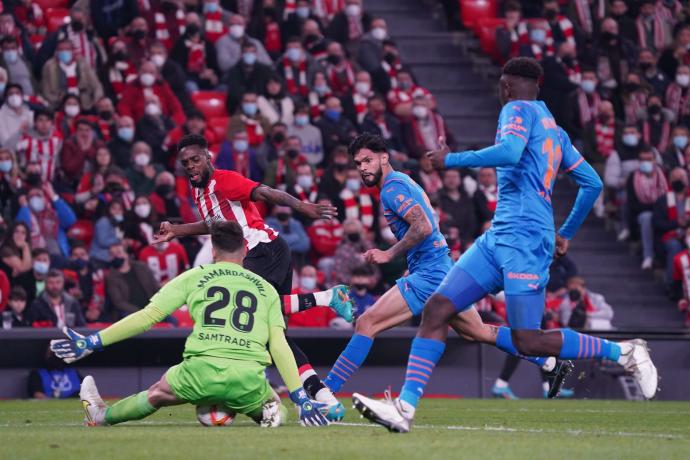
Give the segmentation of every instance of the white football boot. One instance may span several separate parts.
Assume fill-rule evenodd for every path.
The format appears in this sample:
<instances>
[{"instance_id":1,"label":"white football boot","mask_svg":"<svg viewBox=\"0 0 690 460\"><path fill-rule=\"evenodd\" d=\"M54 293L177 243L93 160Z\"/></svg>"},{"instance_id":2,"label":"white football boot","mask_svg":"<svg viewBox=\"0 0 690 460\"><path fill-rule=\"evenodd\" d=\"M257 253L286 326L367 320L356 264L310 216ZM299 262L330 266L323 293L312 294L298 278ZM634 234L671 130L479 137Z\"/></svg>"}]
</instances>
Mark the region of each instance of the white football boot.
<instances>
[{"instance_id":1,"label":"white football boot","mask_svg":"<svg viewBox=\"0 0 690 460\"><path fill-rule=\"evenodd\" d=\"M405 413L398 399L393 400L388 392L386 392L386 398L382 400L377 400L369 398L355 392L352 397L354 408L358 410L363 416L372 422L383 426L392 432L405 433L410 431L412 421L412 417Z\"/></svg>"},{"instance_id":2,"label":"white football boot","mask_svg":"<svg viewBox=\"0 0 690 460\"><path fill-rule=\"evenodd\" d=\"M630 348L624 353L622 352L618 361L636 380L643 394L646 399L652 399L656 394L658 386L658 375L657 370L652 361L646 341L641 339L636 339L620 343L625 348Z\"/></svg>"},{"instance_id":3,"label":"white football boot","mask_svg":"<svg viewBox=\"0 0 690 460\"><path fill-rule=\"evenodd\" d=\"M79 395L85 413L84 424L88 426L101 426L106 425L105 416L107 406L101 397L96 386L95 381L92 376L87 375L82 382Z\"/></svg>"}]
</instances>

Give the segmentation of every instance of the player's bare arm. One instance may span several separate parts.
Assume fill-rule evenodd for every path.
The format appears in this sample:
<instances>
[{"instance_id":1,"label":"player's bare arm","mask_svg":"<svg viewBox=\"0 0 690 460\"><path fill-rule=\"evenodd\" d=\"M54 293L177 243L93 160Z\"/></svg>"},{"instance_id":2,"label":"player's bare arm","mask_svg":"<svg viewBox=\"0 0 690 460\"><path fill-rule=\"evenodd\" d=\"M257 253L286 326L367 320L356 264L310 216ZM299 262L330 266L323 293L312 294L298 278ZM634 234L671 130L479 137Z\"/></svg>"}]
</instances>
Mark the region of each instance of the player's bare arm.
<instances>
[{"instance_id":1,"label":"player's bare arm","mask_svg":"<svg viewBox=\"0 0 690 460\"><path fill-rule=\"evenodd\" d=\"M441 170L446 169L445 162L446 156L450 153L450 149L446 142L445 136L439 136L438 142L439 148L435 150L430 151L426 153L427 157L430 159L432 164L435 169Z\"/></svg>"},{"instance_id":2,"label":"player's bare arm","mask_svg":"<svg viewBox=\"0 0 690 460\"><path fill-rule=\"evenodd\" d=\"M364 254L365 260L369 263L382 264L387 263L400 255L406 254L410 249L418 244L431 234L433 230L430 222L422 208L418 203L408 211L403 218L409 224L409 228L402 239L390 248L384 251L377 249L371 249Z\"/></svg>"},{"instance_id":3,"label":"player's bare arm","mask_svg":"<svg viewBox=\"0 0 690 460\"><path fill-rule=\"evenodd\" d=\"M567 252L569 247L569 240L562 236L556 233L555 242L556 247L555 250L555 256L556 258L564 256Z\"/></svg>"},{"instance_id":4,"label":"player's bare arm","mask_svg":"<svg viewBox=\"0 0 690 460\"><path fill-rule=\"evenodd\" d=\"M295 211L312 219L331 219L337 215L337 208L331 205L322 204L306 203L285 192L272 188L263 184L261 184L252 191L251 198L254 201L263 201L274 205L287 206Z\"/></svg>"},{"instance_id":5,"label":"player's bare arm","mask_svg":"<svg viewBox=\"0 0 690 460\"><path fill-rule=\"evenodd\" d=\"M177 237L192 236L208 234L209 230L208 226L204 220L193 223L174 225L167 221L162 222L160 225L159 231L154 237L152 243L155 244L159 244L164 242L168 242Z\"/></svg>"}]
</instances>

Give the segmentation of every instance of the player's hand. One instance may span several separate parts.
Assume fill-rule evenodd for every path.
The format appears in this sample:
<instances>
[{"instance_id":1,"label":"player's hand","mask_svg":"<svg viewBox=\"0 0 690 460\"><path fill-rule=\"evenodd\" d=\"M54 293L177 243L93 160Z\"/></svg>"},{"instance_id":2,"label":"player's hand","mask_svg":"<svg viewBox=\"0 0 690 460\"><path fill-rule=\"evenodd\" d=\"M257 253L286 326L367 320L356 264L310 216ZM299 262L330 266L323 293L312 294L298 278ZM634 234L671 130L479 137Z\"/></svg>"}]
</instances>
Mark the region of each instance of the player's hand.
<instances>
[{"instance_id":1,"label":"player's hand","mask_svg":"<svg viewBox=\"0 0 690 460\"><path fill-rule=\"evenodd\" d=\"M445 136L439 136L438 141L439 148L437 150L433 150L426 153L426 156L431 160L432 166L436 169L441 170L445 169L445 159L450 151L450 149L446 143L446 139Z\"/></svg>"},{"instance_id":2,"label":"player's hand","mask_svg":"<svg viewBox=\"0 0 690 460\"><path fill-rule=\"evenodd\" d=\"M290 399L294 402L298 409L299 415L299 421L302 426L324 426L330 424L321 411L328 405L309 399L304 388L300 388L290 393Z\"/></svg>"},{"instance_id":3,"label":"player's hand","mask_svg":"<svg viewBox=\"0 0 690 460\"><path fill-rule=\"evenodd\" d=\"M63 327L63 332L69 339L61 339L51 340L50 345L51 351L58 357L62 359L68 364L74 362L83 358L98 350L103 348L99 333L92 334L86 337L67 327Z\"/></svg>"},{"instance_id":4,"label":"player's hand","mask_svg":"<svg viewBox=\"0 0 690 460\"><path fill-rule=\"evenodd\" d=\"M391 255L388 251L384 251L377 249L371 249L366 251L363 256L366 262L372 264L384 264L389 262L393 259Z\"/></svg>"},{"instance_id":5,"label":"player's hand","mask_svg":"<svg viewBox=\"0 0 690 460\"><path fill-rule=\"evenodd\" d=\"M555 256L556 258L564 256L567 252L569 247L569 240L557 234L556 235L556 241Z\"/></svg>"},{"instance_id":6,"label":"player's hand","mask_svg":"<svg viewBox=\"0 0 690 460\"><path fill-rule=\"evenodd\" d=\"M153 236L152 244L159 244L170 241L176 237L173 224L167 221L165 221L160 224L159 232Z\"/></svg>"},{"instance_id":7,"label":"player's hand","mask_svg":"<svg viewBox=\"0 0 690 460\"><path fill-rule=\"evenodd\" d=\"M322 204L306 203L302 203L297 210L297 211L306 216L314 220L319 219L330 219L337 216L338 212L337 208L330 204Z\"/></svg>"}]
</instances>

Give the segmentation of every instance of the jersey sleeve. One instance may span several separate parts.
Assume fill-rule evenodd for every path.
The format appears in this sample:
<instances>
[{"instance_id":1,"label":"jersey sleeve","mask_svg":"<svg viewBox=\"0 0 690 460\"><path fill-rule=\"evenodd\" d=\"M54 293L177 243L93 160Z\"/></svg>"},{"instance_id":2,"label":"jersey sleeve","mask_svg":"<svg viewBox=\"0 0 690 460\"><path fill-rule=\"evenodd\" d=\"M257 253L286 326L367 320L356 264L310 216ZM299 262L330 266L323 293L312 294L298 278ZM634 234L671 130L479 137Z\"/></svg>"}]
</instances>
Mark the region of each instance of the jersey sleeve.
<instances>
[{"instance_id":1,"label":"jersey sleeve","mask_svg":"<svg viewBox=\"0 0 690 460\"><path fill-rule=\"evenodd\" d=\"M281 303L281 299L276 290L271 288L269 291L268 297L266 301L268 306L268 322L269 328L274 327L279 327L286 330L286 327L282 311Z\"/></svg>"},{"instance_id":2,"label":"jersey sleeve","mask_svg":"<svg viewBox=\"0 0 690 460\"><path fill-rule=\"evenodd\" d=\"M559 128L559 135L562 152L562 158L560 166L560 169L565 172L569 172L577 168L584 160L583 156L580 153L572 144L570 139L566 132L561 128Z\"/></svg>"},{"instance_id":3,"label":"jersey sleeve","mask_svg":"<svg viewBox=\"0 0 690 460\"><path fill-rule=\"evenodd\" d=\"M499 119L499 132L501 141L508 140L522 145L523 148L527 144L534 120L534 113L531 107L523 102L519 101L511 101L506 104L501 111Z\"/></svg>"},{"instance_id":4,"label":"jersey sleeve","mask_svg":"<svg viewBox=\"0 0 690 460\"><path fill-rule=\"evenodd\" d=\"M420 204L412 192L410 184L407 184L399 180L395 180L385 186L381 192L381 201L384 208L394 213L401 218L405 216L409 210L417 204Z\"/></svg>"},{"instance_id":5,"label":"jersey sleeve","mask_svg":"<svg viewBox=\"0 0 690 460\"><path fill-rule=\"evenodd\" d=\"M168 315L187 303L189 279L194 277L201 271L198 269L191 269L171 280L162 287L151 299L150 303L154 305L160 310Z\"/></svg>"},{"instance_id":6,"label":"jersey sleeve","mask_svg":"<svg viewBox=\"0 0 690 460\"><path fill-rule=\"evenodd\" d=\"M247 201L251 200L252 191L260 185L259 183L249 179L233 171L218 171L216 179L216 189L223 194L224 197L232 201Z\"/></svg>"}]
</instances>

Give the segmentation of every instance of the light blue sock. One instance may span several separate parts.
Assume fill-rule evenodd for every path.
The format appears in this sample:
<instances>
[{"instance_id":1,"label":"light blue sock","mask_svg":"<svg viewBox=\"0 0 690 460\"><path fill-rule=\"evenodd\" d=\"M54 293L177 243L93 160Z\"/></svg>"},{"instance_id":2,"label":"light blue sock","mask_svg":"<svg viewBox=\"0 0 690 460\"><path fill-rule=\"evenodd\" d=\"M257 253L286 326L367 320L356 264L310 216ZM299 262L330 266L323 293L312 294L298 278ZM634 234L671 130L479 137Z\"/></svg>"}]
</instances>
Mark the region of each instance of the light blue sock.
<instances>
[{"instance_id":1,"label":"light blue sock","mask_svg":"<svg viewBox=\"0 0 690 460\"><path fill-rule=\"evenodd\" d=\"M499 327L499 329L496 340L496 347L505 352L531 362L541 367L546 363L546 358L540 357L534 357L521 355L517 350L513 344L510 327Z\"/></svg>"},{"instance_id":2,"label":"light blue sock","mask_svg":"<svg viewBox=\"0 0 690 460\"><path fill-rule=\"evenodd\" d=\"M333 392L339 391L342 386L362 364L366 358L370 350L373 343L373 339L363 335L358 334L354 334L345 349L341 354L323 383Z\"/></svg>"},{"instance_id":3,"label":"light blue sock","mask_svg":"<svg viewBox=\"0 0 690 460\"><path fill-rule=\"evenodd\" d=\"M560 329L563 339L563 343L559 357L565 359L586 359L599 358L617 362L621 353L620 345L614 342L599 338L579 333L569 329Z\"/></svg>"},{"instance_id":4,"label":"light blue sock","mask_svg":"<svg viewBox=\"0 0 690 460\"><path fill-rule=\"evenodd\" d=\"M440 341L424 338L417 337L413 340L408 361L407 370L404 384L400 395L400 399L416 407L430 378L434 368L441 357L445 349L445 343Z\"/></svg>"}]
</instances>

